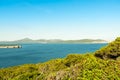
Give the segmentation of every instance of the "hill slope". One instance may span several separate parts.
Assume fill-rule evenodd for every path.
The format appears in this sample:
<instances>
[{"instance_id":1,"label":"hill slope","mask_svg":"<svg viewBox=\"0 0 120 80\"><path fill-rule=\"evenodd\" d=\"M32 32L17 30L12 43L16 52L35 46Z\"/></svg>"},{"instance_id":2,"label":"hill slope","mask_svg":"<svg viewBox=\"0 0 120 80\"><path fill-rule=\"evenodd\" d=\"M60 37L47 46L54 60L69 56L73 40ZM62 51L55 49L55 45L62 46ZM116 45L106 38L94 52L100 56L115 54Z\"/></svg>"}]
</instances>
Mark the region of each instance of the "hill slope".
<instances>
[{"instance_id":1,"label":"hill slope","mask_svg":"<svg viewBox=\"0 0 120 80\"><path fill-rule=\"evenodd\" d=\"M118 49L120 48L116 48L119 43L120 38L117 38L115 41L109 44L104 48L102 48L103 52L100 53L98 49L98 51L93 54L86 54L82 55L78 54L72 54L67 56L66 58L62 59L58 59L49 61L44 63L34 64L29 64L18 66L2 69L0 69L0 80L120 80L120 60L116 60L112 57L109 58L107 54L109 54L105 52L106 50L109 51L108 47L109 48L111 49L109 50L113 50L111 46L116 45L113 47L115 47L114 51L111 52L112 55L114 55L118 54L119 50ZM99 55L105 56L107 55L107 59L102 57L102 58L98 56L96 58L96 54ZM101 48L100 50L101 52ZM119 55L118 56L119 58Z\"/></svg>"},{"instance_id":2,"label":"hill slope","mask_svg":"<svg viewBox=\"0 0 120 80\"><path fill-rule=\"evenodd\" d=\"M120 40L119 36L116 40L110 43L105 47L104 47L99 50L95 52L95 56L103 59L119 59L120 53Z\"/></svg>"}]
</instances>

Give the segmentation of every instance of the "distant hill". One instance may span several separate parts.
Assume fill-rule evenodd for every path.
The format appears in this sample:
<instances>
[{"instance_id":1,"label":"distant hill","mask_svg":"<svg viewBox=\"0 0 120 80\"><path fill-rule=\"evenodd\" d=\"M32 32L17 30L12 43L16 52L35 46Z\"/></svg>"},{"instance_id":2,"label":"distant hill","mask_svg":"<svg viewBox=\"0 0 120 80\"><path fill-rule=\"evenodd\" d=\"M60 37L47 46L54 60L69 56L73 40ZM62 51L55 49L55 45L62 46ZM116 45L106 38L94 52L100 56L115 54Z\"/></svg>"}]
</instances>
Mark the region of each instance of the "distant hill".
<instances>
[{"instance_id":1,"label":"distant hill","mask_svg":"<svg viewBox=\"0 0 120 80\"><path fill-rule=\"evenodd\" d=\"M32 39L28 38L23 38L25 39L17 40L15 41L17 42L25 42L34 41Z\"/></svg>"},{"instance_id":2,"label":"distant hill","mask_svg":"<svg viewBox=\"0 0 120 80\"><path fill-rule=\"evenodd\" d=\"M70 43L106 43L107 41L100 39L83 39L79 40L67 40L63 42Z\"/></svg>"},{"instance_id":3,"label":"distant hill","mask_svg":"<svg viewBox=\"0 0 120 80\"><path fill-rule=\"evenodd\" d=\"M107 43L107 41L100 39L87 39L73 40L68 40L54 39L48 39L50 40L44 39L34 40L27 38L22 39L13 41L4 41L0 42L1 43L16 43L14 44L21 43Z\"/></svg>"}]
</instances>

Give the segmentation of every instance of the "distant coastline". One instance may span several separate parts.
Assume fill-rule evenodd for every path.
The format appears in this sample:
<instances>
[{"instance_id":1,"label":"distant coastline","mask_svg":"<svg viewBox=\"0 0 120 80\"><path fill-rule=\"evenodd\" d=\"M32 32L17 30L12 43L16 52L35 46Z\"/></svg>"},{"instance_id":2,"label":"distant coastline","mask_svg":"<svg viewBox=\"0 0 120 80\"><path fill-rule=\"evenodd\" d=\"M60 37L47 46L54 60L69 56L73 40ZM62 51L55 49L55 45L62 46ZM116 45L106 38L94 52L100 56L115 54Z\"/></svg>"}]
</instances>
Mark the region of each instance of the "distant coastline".
<instances>
[{"instance_id":1,"label":"distant coastline","mask_svg":"<svg viewBox=\"0 0 120 80\"><path fill-rule=\"evenodd\" d=\"M30 43L38 43L49 44L53 43L52 44L56 43L54 44L58 43L56 44L70 44L68 43L73 44L82 44L80 43L84 44L88 44L101 43L108 43L108 41L100 39L87 39L73 40L68 40L54 39L48 39L50 40L45 39L33 40L28 38L24 38L24 39L12 41L0 41L1 44L7 44L5 43L13 44L17 44Z\"/></svg>"}]
</instances>

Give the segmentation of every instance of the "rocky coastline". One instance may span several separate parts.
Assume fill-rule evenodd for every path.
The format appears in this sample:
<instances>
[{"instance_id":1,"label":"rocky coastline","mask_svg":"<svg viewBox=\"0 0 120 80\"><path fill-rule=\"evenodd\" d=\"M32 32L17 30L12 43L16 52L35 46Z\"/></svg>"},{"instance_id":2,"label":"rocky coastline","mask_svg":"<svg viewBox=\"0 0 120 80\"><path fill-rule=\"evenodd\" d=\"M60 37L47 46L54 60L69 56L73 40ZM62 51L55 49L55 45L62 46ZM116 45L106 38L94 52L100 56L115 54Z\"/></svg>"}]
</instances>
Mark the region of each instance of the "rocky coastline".
<instances>
[{"instance_id":1,"label":"rocky coastline","mask_svg":"<svg viewBox=\"0 0 120 80\"><path fill-rule=\"evenodd\" d=\"M22 46L20 45L0 45L0 48L22 48Z\"/></svg>"}]
</instances>

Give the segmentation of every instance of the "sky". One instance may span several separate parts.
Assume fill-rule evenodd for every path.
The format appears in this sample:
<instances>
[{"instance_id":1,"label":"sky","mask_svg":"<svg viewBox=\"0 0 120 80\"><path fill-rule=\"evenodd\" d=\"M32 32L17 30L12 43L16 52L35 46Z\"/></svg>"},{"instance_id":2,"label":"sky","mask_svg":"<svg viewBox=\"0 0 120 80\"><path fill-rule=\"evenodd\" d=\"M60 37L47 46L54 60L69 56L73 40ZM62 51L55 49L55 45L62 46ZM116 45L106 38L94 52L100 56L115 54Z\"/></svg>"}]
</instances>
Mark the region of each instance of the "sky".
<instances>
[{"instance_id":1,"label":"sky","mask_svg":"<svg viewBox=\"0 0 120 80\"><path fill-rule=\"evenodd\" d=\"M39 39L62 39L66 40L70 39L74 40L79 39L104 39L109 41L115 39L115 38L120 36L120 0L0 0L0 41L9 41L16 40L24 38Z\"/></svg>"}]
</instances>

